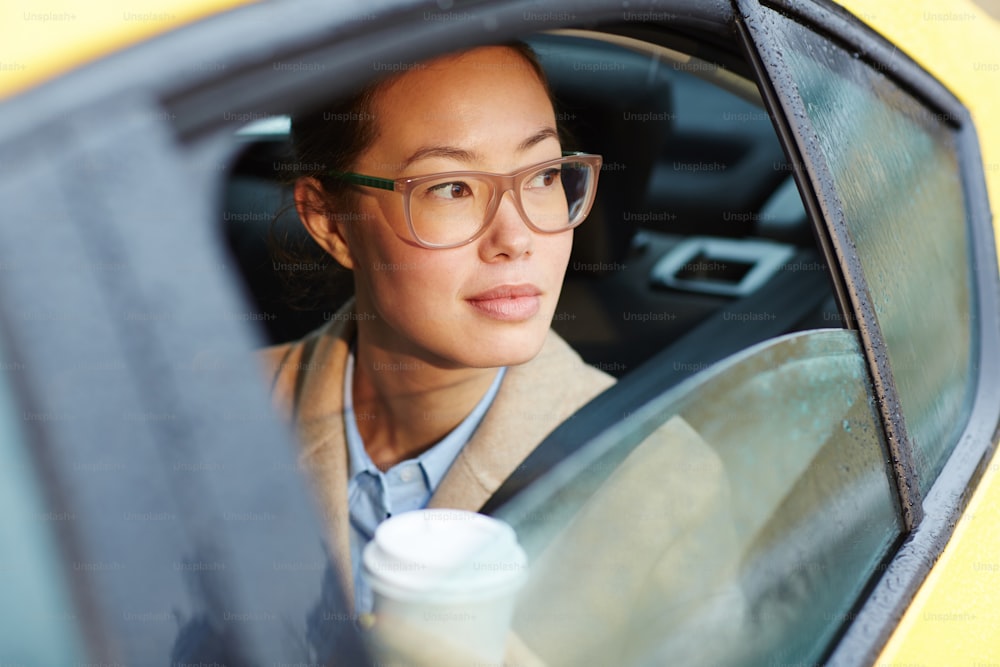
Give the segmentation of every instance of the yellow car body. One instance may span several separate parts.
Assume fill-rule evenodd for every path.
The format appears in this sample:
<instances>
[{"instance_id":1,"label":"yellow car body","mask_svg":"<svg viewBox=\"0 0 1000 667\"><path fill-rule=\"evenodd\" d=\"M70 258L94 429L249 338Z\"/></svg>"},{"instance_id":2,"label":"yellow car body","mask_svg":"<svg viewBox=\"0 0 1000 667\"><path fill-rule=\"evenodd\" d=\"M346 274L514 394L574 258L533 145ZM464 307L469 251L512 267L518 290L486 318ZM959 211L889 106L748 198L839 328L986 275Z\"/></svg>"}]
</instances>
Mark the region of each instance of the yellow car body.
<instances>
[{"instance_id":1,"label":"yellow car body","mask_svg":"<svg viewBox=\"0 0 1000 667\"><path fill-rule=\"evenodd\" d=\"M0 85L0 99L5 98L104 56L184 25L240 5L250 4L244 0L153 0L139 4L101 0L89 3L78 0L58 0L41 4L25 1L6 3L0 11Z\"/></svg>"},{"instance_id":2,"label":"yellow car body","mask_svg":"<svg viewBox=\"0 0 1000 667\"><path fill-rule=\"evenodd\" d=\"M1000 656L1000 463L988 464L947 545L918 592L878 660L877 665L981 665L983 656ZM140 7L120 0L52 1L40 6L30 2L8 3L0 12L0 100L10 98L97 59L178 28L246 4L248 0L146 0ZM979 136L987 187L994 210L1000 201L1000 15L1000 3L928 0L837 0L844 7L894 44L946 85L970 109Z\"/></svg>"}]
</instances>

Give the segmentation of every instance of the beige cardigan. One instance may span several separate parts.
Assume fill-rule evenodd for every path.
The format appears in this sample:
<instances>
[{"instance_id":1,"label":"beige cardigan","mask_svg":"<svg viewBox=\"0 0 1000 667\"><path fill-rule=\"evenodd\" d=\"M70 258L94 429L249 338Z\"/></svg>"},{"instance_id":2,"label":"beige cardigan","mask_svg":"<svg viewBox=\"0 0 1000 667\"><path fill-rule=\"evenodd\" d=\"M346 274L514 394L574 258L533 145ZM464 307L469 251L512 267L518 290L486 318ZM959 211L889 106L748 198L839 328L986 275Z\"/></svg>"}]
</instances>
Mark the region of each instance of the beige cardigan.
<instances>
[{"instance_id":1,"label":"beige cardigan","mask_svg":"<svg viewBox=\"0 0 1000 667\"><path fill-rule=\"evenodd\" d=\"M539 354L527 363L509 368L494 402L471 439L466 444L432 496L429 506L478 511L510 474L552 430L592 398L614 383L614 378L586 364L559 336L550 330ZM268 348L261 352L277 410L294 422L301 446L300 465L310 473L331 546L339 564L349 600L353 600L353 582L351 577L348 502L348 459L342 410L343 375L349 346L357 330L352 302L333 315L330 322L299 341Z\"/></svg>"}]
</instances>

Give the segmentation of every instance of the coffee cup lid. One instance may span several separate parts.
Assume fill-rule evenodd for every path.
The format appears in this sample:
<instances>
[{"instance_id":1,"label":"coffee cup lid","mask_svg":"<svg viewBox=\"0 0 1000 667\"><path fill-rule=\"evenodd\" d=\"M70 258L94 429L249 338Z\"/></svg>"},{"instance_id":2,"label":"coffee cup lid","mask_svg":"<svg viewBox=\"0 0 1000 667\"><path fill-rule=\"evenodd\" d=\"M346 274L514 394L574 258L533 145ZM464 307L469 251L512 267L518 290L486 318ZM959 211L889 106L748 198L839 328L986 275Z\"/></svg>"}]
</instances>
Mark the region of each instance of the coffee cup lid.
<instances>
[{"instance_id":1,"label":"coffee cup lid","mask_svg":"<svg viewBox=\"0 0 1000 667\"><path fill-rule=\"evenodd\" d=\"M426 509L399 514L381 523L377 528L373 539L363 550L363 570L374 591L398 599L451 602L473 598L483 598L502 595L517 590L526 578L527 559L512 528L502 521L474 512L446 509Z\"/></svg>"}]
</instances>

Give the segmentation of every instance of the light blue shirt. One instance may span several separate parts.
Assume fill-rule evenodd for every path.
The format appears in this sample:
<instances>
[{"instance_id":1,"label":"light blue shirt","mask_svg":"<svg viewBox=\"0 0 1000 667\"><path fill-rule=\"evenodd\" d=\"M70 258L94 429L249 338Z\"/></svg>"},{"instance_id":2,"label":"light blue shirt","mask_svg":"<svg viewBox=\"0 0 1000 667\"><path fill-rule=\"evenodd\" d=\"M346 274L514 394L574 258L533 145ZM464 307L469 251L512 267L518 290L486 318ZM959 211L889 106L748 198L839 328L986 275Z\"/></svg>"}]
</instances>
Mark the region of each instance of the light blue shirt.
<instances>
[{"instance_id":1,"label":"light blue shirt","mask_svg":"<svg viewBox=\"0 0 1000 667\"><path fill-rule=\"evenodd\" d=\"M494 400L506 371L506 367L500 369L487 392L466 418L444 438L416 458L403 461L384 472L377 468L367 453L357 425L358 416L354 414L352 391L355 358L353 345L346 362L343 391L344 403L344 419L349 460L348 502L349 506L352 572L355 592L355 613L368 613L372 611L373 599L372 591L361 576L363 547L372 539L378 523L393 515L426 507L432 495L463 447L470 439Z\"/></svg>"}]
</instances>

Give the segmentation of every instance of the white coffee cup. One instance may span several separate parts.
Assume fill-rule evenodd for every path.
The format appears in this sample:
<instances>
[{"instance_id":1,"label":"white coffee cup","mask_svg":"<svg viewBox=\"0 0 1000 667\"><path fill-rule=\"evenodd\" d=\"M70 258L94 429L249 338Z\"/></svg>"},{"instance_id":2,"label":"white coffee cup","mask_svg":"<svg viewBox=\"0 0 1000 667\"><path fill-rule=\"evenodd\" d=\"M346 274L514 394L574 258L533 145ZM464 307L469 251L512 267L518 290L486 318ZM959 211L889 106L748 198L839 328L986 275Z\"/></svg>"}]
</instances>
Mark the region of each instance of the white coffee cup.
<instances>
[{"instance_id":1,"label":"white coffee cup","mask_svg":"<svg viewBox=\"0 0 1000 667\"><path fill-rule=\"evenodd\" d=\"M363 572L374 592L374 612L379 624L400 621L427 639L456 647L485 664L502 664L505 646L514 610L516 595L527 577L527 559L512 528L504 522L474 512L445 509L426 509L399 514L381 523L363 553Z\"/></svg>"}]
</instances>

